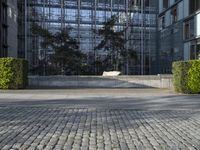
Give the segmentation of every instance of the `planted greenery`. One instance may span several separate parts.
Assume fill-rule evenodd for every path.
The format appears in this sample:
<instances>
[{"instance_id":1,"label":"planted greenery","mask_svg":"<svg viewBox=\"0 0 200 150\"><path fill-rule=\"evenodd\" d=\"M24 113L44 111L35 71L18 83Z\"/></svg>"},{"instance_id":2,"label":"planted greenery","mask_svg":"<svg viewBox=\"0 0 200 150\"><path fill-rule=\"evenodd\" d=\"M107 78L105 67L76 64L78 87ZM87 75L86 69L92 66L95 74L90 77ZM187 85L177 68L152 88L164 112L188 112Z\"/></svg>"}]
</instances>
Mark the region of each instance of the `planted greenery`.
<instances>
[{"instance_id":1,"label":"planted greenery","mask_svg":"<svg viewBox=\"0 0 200 150\"><path fill-rule=\"evenodd\" d=\"M190 89L192 94L193 93L200 93L200 60L195 60L197 61L192 61L192 65L188 72L188 86Z\"/></svg>"},{"instance_id":2,"label":"planted greenery","mask_svg":"<svg viewBox=\"0 0 200 150\"><path fill-rule=\"evenodd\" d=\"M59 31L55 33L50 31L50 30L44 28L35 23L32 27L32 31L33 35L43 38L40 42L40 44L41 48L45 50L49 50L53 52L49 57L48 59L45 57L40 59L40 65L33 69L37 69L37 72L40 72L41 68L44 71L43 75L67 74L72 75L77 74L75 75L80 74L80 72L82 65L85 60L86 55L79 50L79 43L75 38L71 37L71 34L72 28L70 27L69 26L59 30Z\"/></svg>"},{"instance_id":3,"label":"planted greenery","mask_svg":"<svg viewBox=\"0 0 200 150\"><path fill-rule=\"evenodd\" d=\"M200 60L193 60L191 61L181 61L175 62L173 63L173 67L172 71L173 73L174 87L176 92L191 94L196 94L200 93Z\"/></svg>"},{"instance_id":4,"label":"planted greenery","mask_svg":"<svg viewBox=\"0 0 200 150\"><path fill-rule=\"evenodd\" d=\"M27 61L23 59L11 58L0 58L0 89L17 89L24 88L26 87L28 82L27 71L28 65Z\"/></svg>"},{"instance_id":5,"label":"planted greenery","mask_svg":"<svg viewBox=\"0 0 200 150\"><path fill-rule=\"evenodd\" d=\"M106 21L106 22L103 23L103 27L97 30L94 30L94 33L101 37L101 40L95 48L95 50L103 50L107 53L106 54L102 61L103 61L103 67L104 71L107 70L117 70L119 71L126 67L128 59L129 60L137 60L137 54L135 50L125 47L128 41L125 37L127 30L128 29L118 30L115 27L119 20L118 16L114 15Z\"/></svg>"}]
</instances>

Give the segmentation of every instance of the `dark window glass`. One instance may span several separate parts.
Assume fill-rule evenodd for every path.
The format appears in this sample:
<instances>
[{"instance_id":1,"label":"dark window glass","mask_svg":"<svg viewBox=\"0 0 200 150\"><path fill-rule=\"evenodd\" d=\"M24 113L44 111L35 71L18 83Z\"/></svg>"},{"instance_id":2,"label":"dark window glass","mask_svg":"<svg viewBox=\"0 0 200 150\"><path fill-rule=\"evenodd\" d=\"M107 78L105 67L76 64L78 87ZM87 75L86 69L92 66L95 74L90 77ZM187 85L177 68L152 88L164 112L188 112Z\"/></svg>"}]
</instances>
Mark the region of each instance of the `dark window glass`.
<instances>
[{"instance_id":1,"label":"dark window glass","mask_svg":"<svg viewBox=\"0 0 200 150\"><path fill-rule=\"evenodd\" d=\"M195 45L191 45L190 48L190 59L193 60L195 59Z\"/></svg>"},{"instance_id":2,"label":"dark window glass","mask_svg":"<svg viewBox=\"0 0 200 150\"><path fill-rule=\"evenodd\" d=\"M184 34L185 32L185 39L188 39L189 37L189 23L187 23L189 22L185 23Z\"/></svg>"},{"instance_id":3,"label":"dark window glass","mask_svg":"<svg viewBox=\"0 0 200 150\"><path fill-rule=\"evenodd\" d=\"M190 14L191 14L197 11L198 10L200 10L200 0L190 0L189 2L189 6Z\"/></svg>"},{"instance_id":4,"label":"dark window glass","mask_svg":"<svg viewBox=\"0 0 200 150\"><path fill-rule=\"evenodd\" d=\"M169 2L168 0L163 0L163 7L164 9L168 8Z\"/></svg>"},{"instance_id":5,"label":"dark window glass","mask_svg":"<svg viewBox=\"0 0 200 150\"><path fill-rule=\"evenodd\" d=\"M177 22L178 18L176 17L178 16L177 13L177 7L174 7L171 12L172 19L172 23L173 23Z\"/></svg>"}]
</instances>

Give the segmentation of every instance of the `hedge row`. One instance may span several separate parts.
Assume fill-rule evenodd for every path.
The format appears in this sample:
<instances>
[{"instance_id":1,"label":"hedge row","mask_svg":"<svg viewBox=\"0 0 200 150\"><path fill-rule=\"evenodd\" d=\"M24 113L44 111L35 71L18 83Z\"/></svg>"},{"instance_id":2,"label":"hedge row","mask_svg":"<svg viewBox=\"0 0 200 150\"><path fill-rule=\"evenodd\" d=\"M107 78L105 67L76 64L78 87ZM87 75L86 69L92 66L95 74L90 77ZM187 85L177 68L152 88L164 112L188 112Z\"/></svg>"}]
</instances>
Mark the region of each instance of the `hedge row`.
<instances>
[{"instance_id":1,"label":"hedge row","mask_svg":"<svg viewBox=\"0 0 200 150\"><path fill-rule=\"evenodd\" d=\"M189 61L182 61L174 62L173 65L172 70L173 74L174 86L176 92L191 94L199 94L200 92L200 60L193 60Z\"/></svg>"},{"instance_id":2,"label":"hedge row","mask_svg":"<svg viewBox=\"0 0 200 150\"><path fill-rule=\"evenodd\" d=\"M28 65L27 61L23 59L11 58L0 58L0 89L16 89L25 88L27 86L28 80L27 72L28 70Z\"/></svg>"}]
</instances>

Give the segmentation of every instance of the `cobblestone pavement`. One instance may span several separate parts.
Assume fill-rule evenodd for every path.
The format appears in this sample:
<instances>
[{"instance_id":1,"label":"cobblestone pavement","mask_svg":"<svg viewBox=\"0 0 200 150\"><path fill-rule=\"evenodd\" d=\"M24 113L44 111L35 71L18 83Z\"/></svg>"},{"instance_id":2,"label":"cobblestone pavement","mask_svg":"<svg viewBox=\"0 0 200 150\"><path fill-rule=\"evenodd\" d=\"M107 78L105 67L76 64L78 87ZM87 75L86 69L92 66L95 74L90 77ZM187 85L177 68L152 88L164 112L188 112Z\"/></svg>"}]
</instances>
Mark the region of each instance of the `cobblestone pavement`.
<instances>
[{"instance_id":1,"label":"cobblestone pavement","mask_svg":"<svg viewBox=\"0 0 200 150\"><path fill-rule=\"evenodd\" d=\"M25 101L0 102L0 150L53 150L51 149L59 150L97 150L129 150L179 150L200 150L200 97L196 96L161 96L159 97L130 97L126 98L120 97L116 98L108 97L85 97L85 99L61 99L57 100Z\"/></svg>"}]
</instances>

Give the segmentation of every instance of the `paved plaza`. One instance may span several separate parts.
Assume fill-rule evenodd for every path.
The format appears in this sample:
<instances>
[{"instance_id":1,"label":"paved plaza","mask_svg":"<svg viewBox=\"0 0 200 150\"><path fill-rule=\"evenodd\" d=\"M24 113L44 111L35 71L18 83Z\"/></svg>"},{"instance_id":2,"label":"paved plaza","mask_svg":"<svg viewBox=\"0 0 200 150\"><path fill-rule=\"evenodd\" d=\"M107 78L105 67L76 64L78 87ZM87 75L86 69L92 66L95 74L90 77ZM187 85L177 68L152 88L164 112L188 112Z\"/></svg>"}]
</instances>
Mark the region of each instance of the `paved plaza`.
<instances>
[{"instance_id":1,"label":"paved plaza","mask_svg":"<svg viewBox=\"0 0 200 150\"><path fill-rule=\"evenodd\" d=\"M200 150L200 96L196 95L191 96L176 94L169 90L153 89L83 89L37 90L34 89L22 91L0 91L0 150L73 150L136 150Z\"/></svg>"}]
</instances>

